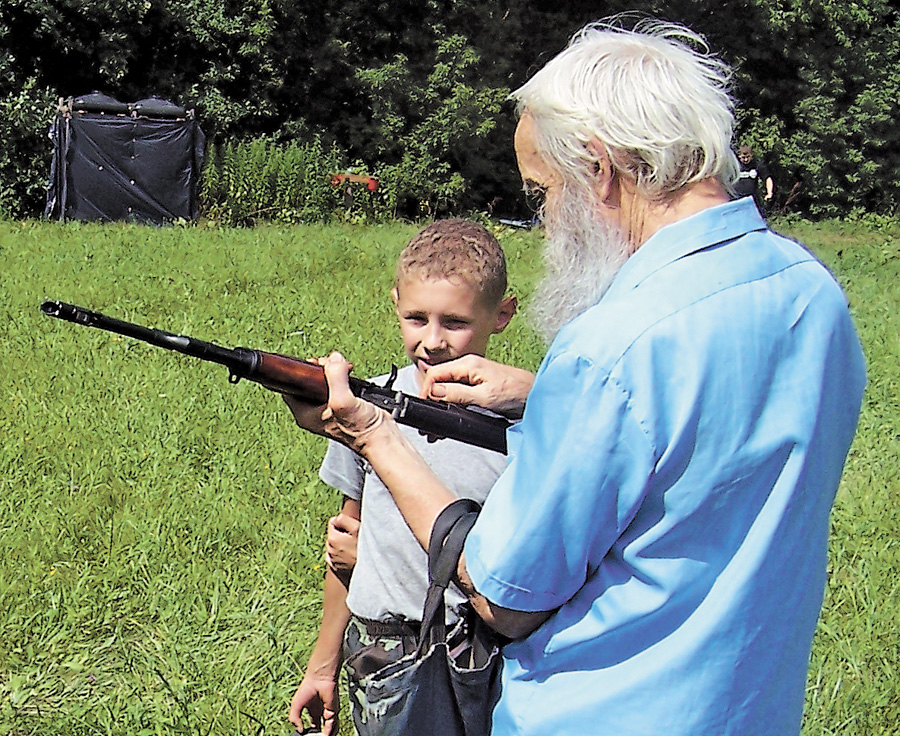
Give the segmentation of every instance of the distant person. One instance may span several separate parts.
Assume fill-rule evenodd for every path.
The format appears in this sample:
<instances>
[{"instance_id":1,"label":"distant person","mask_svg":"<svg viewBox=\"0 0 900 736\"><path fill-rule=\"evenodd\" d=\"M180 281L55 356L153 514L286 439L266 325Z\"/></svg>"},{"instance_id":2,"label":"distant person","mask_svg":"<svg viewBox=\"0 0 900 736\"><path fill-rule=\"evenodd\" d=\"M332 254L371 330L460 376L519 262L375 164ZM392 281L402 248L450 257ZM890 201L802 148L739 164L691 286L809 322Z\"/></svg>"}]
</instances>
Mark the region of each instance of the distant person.
<instances>
[{"instance_id":1,"label":"distant person","mask_svg":"<svg viewBox=\"0 0 900 736\"><path fill-rule=\"evenodd\" d=\"M345 494L341 514L329 521L323 615L319 634L302 681L292 700L289 719L302 729L301 711L307 710L313 722L325 735L336 733L339 706L338 689L341 660L347 665L351 709L356 724L373 718L358 680L364 673L354 665L354 653L374 643L384 655L383 664L413 651L428 585L427 556L402 517L385 486L363 458L342 445L331 442L319 474L323 480ZM412 239L400 255L392 296L410 364L400 370L393 386L404 393L419 395L427 368L466 355L484 356L490 336L504 330L516 311L516 298L507 294L506 260L499 242L482 225L464 220L443 220L427 226ZM447 439L430 442L412 427L400 430L456 497L469 497L481 502L506 464L506 455ZM454 589L447 592L448 621L456 618L451 610L465 599Z\"/></svg>"},{"instance_id":2,"label":"distant person","mask_svg":"<svg viewBox=\"0 0 900 736\"><path fill-rule=\"evenodd\" d=\"M739 165L739 177L734 185L734 189L736 197L752 196L761 212L765 211L766 206L771 202L774 194L774 181L767 165L761 160L757 160L751 147L743 144L739 149L737 154ZM765 189L765 194L761 200L759 190L761 183Z\"/></svg>"},{"instance_id":3,"label":"distant person","mask_svg":"<svg viewBox=\"0 0 900 736\"><path fill-rule=\"evenodd\" d=\"M502 688L492 719L492 736L795 736L800 733L811 647L825 588L830 511L856 427L865 383L864 359L844 294L827 268L801 245L770 230L752 200L729 197L736 172L730 68L710 53L703 38L682 26L650 21L625 30L614 21L590 25L514 94L520 115L514 144L524 185L541 196L548 271L529 303L551 345L536 375L471 355L428 368L425 385L431 397L525 414L509 432L510 462L490 492L470 534L457 573L461 587L484 620L504 635ZM361 453L380 477L421 545L427 545L434 519L454 498L418 455L389 414L352 396L346 360L335 353L323 362L330 392L328 408L285 397L299 426L339 439Z\"/></svg>"}]
</instances>

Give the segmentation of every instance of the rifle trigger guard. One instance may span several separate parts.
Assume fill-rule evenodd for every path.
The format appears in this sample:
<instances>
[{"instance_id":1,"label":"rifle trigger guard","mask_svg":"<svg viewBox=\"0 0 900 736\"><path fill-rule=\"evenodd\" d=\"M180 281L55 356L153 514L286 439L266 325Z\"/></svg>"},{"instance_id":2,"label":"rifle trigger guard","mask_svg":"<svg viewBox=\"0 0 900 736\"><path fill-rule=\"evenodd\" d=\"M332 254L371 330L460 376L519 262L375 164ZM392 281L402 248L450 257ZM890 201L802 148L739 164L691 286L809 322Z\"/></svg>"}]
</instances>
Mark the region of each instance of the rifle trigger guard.
<instances>
[{"instance_id":1,"label":"rifle trigger guard","mask_svg":"<svg viewBox=\"0 0 900 736\"><path fill-rule=\"evenodd\" d=\"M234 372L230 372L228 379L229 383L233 384L237 384L241 380L241 376Z\"/></svg>"}]
</instances>

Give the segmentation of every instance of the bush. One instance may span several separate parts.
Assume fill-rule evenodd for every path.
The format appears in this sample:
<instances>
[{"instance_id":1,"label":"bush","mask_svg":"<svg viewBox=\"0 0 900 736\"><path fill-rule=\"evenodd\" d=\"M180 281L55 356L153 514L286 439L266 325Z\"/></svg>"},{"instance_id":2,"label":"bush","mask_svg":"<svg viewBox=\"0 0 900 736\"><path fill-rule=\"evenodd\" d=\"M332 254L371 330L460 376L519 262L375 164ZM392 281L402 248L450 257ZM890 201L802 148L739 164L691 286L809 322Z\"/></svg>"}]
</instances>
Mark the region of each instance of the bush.
<instances>
[{"instance_id":1,"label":"bush","mask_svg":"<svg viewBox=\"0 0 900 736\"><path fill-rule=\"evenodd\" d=\"M479 74L481 58L463 36L456 34L438 42L433 66L423 83L417 82L410 59L400 53L390 62L377 67L357 70L357 77L369 98L377 133L372 152L381 163L384 203L394 216L405 216L415 219L438 217L460 212L470 183L460 162L473 154L495 128L509 89L486 86Z\"/></svg>"},{"instance_id":2,"label":"bush","mask_svg":"<svg viewBox=\"0 0 900 736\"><path fill-rule=\"evenodd\" d=\"M203 174L201 188L201 210L204 216L225 225L248 226L264 221L292 224L303 222L326 222L339 218L367 221L383 219L375 199L370 197L346 197L344 188L331 185L334 174L346 170L345 157L337 147L326 148L318 136L307 143L295 141L281 145L265 137L242 142L229 142L211 147Z\"/></svg>"},{"instance_id":3,"label":"bush","mask_svg":"<svg viewBox=\"0 0 900 736\"><path fill-rule=\"evenodd\" d=\"M52 149L48 136L48 132L56 107L56 99L50 90L38 88L34 79L29 79L21 89L6 92L0 87L0 197L0 217L17 217L38 216L42 211L46 193Z\"/></svg>"}]
</instances>

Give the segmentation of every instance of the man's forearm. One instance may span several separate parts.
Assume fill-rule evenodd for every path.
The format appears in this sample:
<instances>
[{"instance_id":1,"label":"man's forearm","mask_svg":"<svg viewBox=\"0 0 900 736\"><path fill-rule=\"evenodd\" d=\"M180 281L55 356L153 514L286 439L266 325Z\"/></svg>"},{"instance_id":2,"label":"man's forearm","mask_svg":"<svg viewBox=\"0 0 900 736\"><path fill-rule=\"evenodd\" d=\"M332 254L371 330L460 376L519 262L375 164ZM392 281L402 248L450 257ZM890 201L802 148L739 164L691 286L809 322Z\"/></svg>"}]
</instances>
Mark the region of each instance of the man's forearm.
<instances>
[{"instance_id":1,"label":"man's forearm","mask_svg":"<svg viewBox=\"0 0 900 736\"><path fill-rule=\"evenodd\" d=\"M395 422L385 421L366 442L362 452L391 494L397 506L414 535L423 548L427 549L434 522L441 510L454 500L455 496L435 474L399 429Z\"/></svg>"},{"instance_id":2,"label":"man's forearm","mask_svg":"<svg viewBox=\"0 0 900 736\"><path fill-rule=\"evenodd\" d=\"M434 473L393 422L386 422L367 440L363 453L390 492L398 508L415 536L424 549L428 548L433 525L440 512L456 498ZM479 615L493 628L508 638L519 638L531 632L550 616L551 612L523 612L504 608L490 602L476 590L467 572L463 554L457 572L457 582Z\"/></svg>"}]
</instances>

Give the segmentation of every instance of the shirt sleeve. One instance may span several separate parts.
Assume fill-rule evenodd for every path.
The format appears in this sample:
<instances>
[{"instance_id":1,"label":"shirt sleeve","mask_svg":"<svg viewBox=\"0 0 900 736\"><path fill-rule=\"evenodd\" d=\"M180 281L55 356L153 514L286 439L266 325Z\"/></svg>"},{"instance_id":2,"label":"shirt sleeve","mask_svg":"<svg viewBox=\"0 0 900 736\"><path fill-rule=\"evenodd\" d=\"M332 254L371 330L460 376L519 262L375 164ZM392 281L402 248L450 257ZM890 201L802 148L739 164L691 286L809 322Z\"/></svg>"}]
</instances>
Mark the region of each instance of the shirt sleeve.
<instances>
[{"instance_id":1,"label":"shirt sleeve","mask_svg":"<svg viewBox=\"0 0 900 736\"><path fill-rule=\"evenodd\" d=\"M360 501L365 478L366 464L363 458L345 446L333 441L329 441L329 445L319 473L320 478L326 483L340 491L353 500Z\"/></svg>"},{"instance_id":2,"label":"shirt sleeve","mask_svg":"<svg viewBox=\"0 0 900 736\"><path fill-rule=\"evenodd\" d=\"M640 422L631 411L628 392L601 369L577 354L566 352L550 358L541 369L529 397L524 418L517 431L521 433L517 453L489 495L479 519L470 534L465 548L467 569L478 592L497 605L521 611L552 610L574 596L627 527L641 503L653 465L653 448Z\"/></svg>"}]
</instances>

